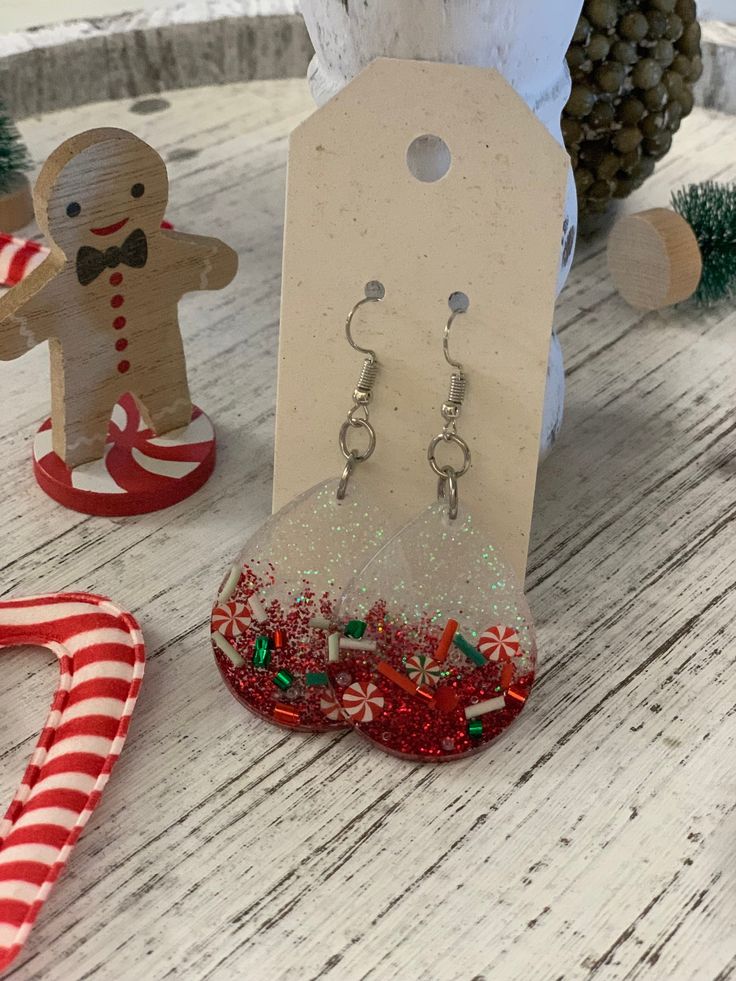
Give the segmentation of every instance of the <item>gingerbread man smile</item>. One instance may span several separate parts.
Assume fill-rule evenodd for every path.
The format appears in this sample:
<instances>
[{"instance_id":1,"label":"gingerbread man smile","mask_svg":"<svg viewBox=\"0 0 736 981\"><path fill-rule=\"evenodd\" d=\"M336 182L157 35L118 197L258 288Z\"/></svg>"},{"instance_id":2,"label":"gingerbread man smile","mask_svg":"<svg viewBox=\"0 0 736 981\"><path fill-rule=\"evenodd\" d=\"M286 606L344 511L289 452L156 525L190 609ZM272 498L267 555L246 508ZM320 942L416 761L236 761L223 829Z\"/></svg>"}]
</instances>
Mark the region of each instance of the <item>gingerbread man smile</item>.
<instances>
[{"instance_id":1,"label":"gingerbread man smile","mask_svg":"<svg viewBox=\"0 0 736 981\"><path fill-rule=\"evenodd\" d=\"M129 216L120 221L104 227L98 228L90 228L91 233L98 236L106 236L114 233L122 229L129 221Z\"/></svg>"}]
</instances>

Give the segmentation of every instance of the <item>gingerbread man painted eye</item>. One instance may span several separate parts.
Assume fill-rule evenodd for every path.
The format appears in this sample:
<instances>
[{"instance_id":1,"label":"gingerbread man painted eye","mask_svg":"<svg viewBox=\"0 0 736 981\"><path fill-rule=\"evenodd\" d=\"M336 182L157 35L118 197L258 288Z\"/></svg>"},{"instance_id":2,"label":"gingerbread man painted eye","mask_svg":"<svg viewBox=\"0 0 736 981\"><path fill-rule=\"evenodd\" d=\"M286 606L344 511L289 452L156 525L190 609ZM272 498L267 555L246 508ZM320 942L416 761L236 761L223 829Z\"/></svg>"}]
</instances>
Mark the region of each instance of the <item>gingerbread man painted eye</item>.
<instances>
[{"instance_id":1,"label":"gingerbread man painted eye","mask_svg":"<svg viewBox=\"0 0 736 981\"><path fill-rule=\"evenodd\" d=\"M73 218L78 216L81 211L81 207L79 203L75 202L72 202L67 205L66 209L66 213L68 217Z\"/></svg>"},{"instance_id":2,"label":"gingerbread man painted eye","mask_svg":"<svg viewBox=\"0 0 736 981\"><path fill-rule=\"evenodd\" d=\"M144 194L145 188L142 183L137 183L132 186L131 191L131 196L135 198L140 198Z\"/></svg>"}]
</instances>

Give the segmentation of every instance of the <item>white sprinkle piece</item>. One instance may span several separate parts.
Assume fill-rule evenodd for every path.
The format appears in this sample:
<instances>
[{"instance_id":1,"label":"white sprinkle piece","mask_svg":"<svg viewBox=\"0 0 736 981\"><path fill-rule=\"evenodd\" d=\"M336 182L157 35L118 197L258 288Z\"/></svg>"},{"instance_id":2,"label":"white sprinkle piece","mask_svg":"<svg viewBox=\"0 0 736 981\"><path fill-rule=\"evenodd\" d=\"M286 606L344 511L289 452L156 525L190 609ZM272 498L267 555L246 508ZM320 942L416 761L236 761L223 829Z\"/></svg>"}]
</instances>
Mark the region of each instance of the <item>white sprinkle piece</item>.
<instances>
[{"instance_id":1,"label":"white sprinkle piece","mask_svg":"<svg viewBox=\"0 0 736 981\"><path fill-rule=\"evenodd\" d=\"M328 636L328 660L331 662L337 662L340 658L340 633L334 632Z\"/></svg>"},{"instance_id":2,"label":"white sprinkle piece","mask_svg":"<svg viewBox=\"0 0 736 981\"><path fill-rule=\"evenodd\" d=\"M214 642L219 649L232 663L236 667L242 667L245 663L243 658L224 636L218 632L213 632L212 637Z\"/></svg>"},{"instance_id":3,"label":"white sprinkle piece","mask_svg":"<svg viewBox=\"0 0 736 981\"><path fill-rule=\"evenodd\" d=\"M491 712L499 710L505 707L505 700L504 696L498 696L467 707L464 709L466 719L470 719L478 717Z\"/></svg>"},{"instance_id":4,"label":"white sprinkle piece","mask_svg":"<svg viewBox=\"0 0 736 981\"><path fill-rule=\"evenodd\" d=\"M218 597L218 602L223 604L229 601L233 594L240 577L241 570L238 565L233 565L229 575Z\"/></svg>"},{"instance_id":5,"label":"white sprinkle piece","mask_svg":"<svg viewBox=\"0 0 736 981\"><path fill-rule=\"evenodd\" d=\"M313 617L309 622L309 626L314 629L325 630L329 629L331 623L326 619L322 617Z\"/></svg>"},{"instance_id":6,"label":"white sprinkle piece","mask_svg":"<svg viewBox=\"0 0 736 981\"><path fill-rule=\"evenodd\" d=\"M360 650L374 652L377 650L377 642L372 640L362 640L341 636L340 635L339 645L341 649L356 650Z\"/></svg>"},{"instance_id":7,"label":"white sprinkle piece","mask_svg":"<svg viewBox=\"0 0 736 981\"><path fill-rule=\"evenodd\" d=\"M248 598L247 603L253 619L259 623L263 623L268 619L264 608L259 599L254 594Z\"/></svg>"}]
</instances>

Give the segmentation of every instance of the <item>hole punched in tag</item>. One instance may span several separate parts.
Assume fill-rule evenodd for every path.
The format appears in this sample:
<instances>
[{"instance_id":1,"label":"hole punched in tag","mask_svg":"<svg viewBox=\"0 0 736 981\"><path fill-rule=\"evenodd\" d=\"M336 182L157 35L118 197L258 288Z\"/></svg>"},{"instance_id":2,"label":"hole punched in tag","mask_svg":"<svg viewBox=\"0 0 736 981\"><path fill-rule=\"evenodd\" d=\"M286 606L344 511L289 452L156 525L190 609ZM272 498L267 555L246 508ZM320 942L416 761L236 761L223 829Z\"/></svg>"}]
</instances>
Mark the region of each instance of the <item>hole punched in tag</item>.
<instances>
[{"instance_id":1,"label":"hole punched in tag","mask_svg":"<svg viewBox=\"0 0 736 981\"><path fill-rule=\"evenodd\" d=\"M407 150L406 157L407 167L416 179L424 183L434 183L446 176L450 169L452 162L452 155L450 149L442 138L433 134L425 134L415 138L410 144Z\"/></svg>"}]
</instances>

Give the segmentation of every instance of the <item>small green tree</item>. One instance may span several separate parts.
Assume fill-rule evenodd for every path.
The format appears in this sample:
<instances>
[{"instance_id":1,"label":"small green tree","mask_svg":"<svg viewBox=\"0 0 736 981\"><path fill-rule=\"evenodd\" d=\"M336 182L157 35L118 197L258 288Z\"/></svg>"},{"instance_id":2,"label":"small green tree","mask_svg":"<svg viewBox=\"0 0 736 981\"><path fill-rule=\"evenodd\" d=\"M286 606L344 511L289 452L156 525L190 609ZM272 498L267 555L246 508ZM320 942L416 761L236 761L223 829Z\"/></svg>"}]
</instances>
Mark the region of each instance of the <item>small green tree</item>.
<instances>
[{"instance_id":1,"label":"small green tree","mask_svg":"<svg viewBox=\"0 0 736 981\"><path fill-rule=\"evenodd\" d=\"M11 190L16 176L29 167L30 161L27 149L22 141L13 121L2 102L0 100L0 194L6 194Z\"/></svg>"},{"instance_id":2,"label":"small green tree","mask_svg":"<svg viewBox=\"0 0 736 981\"><path fill-rule=\"evenodd\" d=\"M699 184L692 184L674 193L672 197L673 208L689 223L695 235L701 252L703 267L699 285L694 295L696 300L703 305L710 306L723 298L736 298L736 183L719 183L709 181Z\"/></svg>"}]
</instances>

